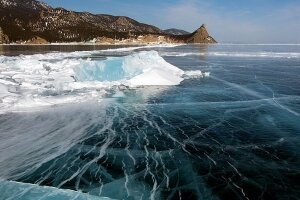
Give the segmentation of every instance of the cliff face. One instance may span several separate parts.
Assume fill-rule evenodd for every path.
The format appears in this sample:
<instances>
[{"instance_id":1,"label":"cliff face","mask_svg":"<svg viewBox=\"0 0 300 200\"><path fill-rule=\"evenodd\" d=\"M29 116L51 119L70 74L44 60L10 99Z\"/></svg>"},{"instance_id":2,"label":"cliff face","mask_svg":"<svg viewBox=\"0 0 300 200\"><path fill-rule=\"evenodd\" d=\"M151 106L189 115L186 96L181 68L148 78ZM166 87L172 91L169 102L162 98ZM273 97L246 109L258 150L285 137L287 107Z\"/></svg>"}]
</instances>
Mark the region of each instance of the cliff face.
<instances>
[{"instance_id":1,"label":"cliff face","mask_svg":"<svg viewBox=\"0 0 300 200\"><path fill-rule=\"evenodd\" d=\"M210 44L217 43L217 42L214 38L210 36L205 26L206 25L203 25L194 32L190 34L180 35L170 35L170 38L175 41L179 43L195 43Z\"/></svg>"},{"instance_id":2,"label":"cliff face","mask_svg":"<svg viewBox=\"0 0 300 200\"><path fill-rule=\"evenodd\" d=\"M201 28L191 35L189 34L177 36L171 33L165 32L154 26L144 24L127 17L106 15L100 14L96 15L86 12L76 12L67 10L63 8L53 8L46 4L35 0L0 0L0 26L5 34L8 35L11 42L22 42L26 41L31 42L43 43L50 42L79 42L92 40L99 37L110 38L116 41L118 40L135 38L136 40L139 36L152 35L157 37L162 36L166 36L166 41L170 41L184 43L182 42L212 43L208 34ZM8 41L7 37L2 34L2 41ZM157 42L160 42L159 38Z\"/></svg>"}]
</instances>

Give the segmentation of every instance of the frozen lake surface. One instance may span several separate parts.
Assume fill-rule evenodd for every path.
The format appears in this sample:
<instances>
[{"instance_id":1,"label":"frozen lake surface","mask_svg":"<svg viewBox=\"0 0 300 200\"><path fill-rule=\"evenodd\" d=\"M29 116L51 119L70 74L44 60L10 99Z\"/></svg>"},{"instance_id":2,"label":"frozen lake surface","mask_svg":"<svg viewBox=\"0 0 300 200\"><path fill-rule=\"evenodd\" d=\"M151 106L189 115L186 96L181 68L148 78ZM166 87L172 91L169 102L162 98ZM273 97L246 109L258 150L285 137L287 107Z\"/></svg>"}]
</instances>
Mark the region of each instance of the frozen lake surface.
<instances>
[{"instance_id":1,"label":"frozen lake surface","mask_svg":"<svg viewBox=\"0 0 300 200\"><path fill-rule=\"evenodd\" d=\"M9 199L47 200L58 199L126 199L130 200L145 199L231 199L300 199L300 45L220 45L198 45L139 47L127 47L119 49L103 50L90 46L86 47L58 46L52 47L0 46L0 56L0 200Z\"/></svg>"}]
</instances>

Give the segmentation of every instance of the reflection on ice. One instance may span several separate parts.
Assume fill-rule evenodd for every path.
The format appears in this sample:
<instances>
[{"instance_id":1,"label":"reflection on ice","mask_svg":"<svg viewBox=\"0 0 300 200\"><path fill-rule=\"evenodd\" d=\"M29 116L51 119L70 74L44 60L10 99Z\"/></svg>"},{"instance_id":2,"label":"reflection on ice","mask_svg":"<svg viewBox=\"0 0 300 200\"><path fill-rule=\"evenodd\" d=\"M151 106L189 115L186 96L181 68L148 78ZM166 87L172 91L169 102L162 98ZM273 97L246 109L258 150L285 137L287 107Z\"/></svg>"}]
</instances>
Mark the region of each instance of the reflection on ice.
<instances>
[{"instance_id":1,"label":"reflection on ice","mask_svg":"<svg viewBox=\"0 0 300 200\"><path fill-rule=\"evenodd\" d=\"M185 199L219 199L214 194L211 186L215 185L219 187L218 192L231 194L232 192L241 198L245 195L249 199L258 197L251 193L251 188L257 191L257 195L269 196L273 194L263 190L263 186L267 181L272 187L278 196L281 192L280 185L273 183L271 175L258 178L259 174L281 173L280 177L287 176L289 172L284 169L296 172L298 164L286 162L294 157L295 141L299 142L299 138L292 137L284 131L286 126L295 131L300 130L296 120L287 112L284 117L267 102L262 100L260 101L196 104L182 104L178 106L171 104L138 104L111 102L104 106L88 105L84 108L67 107L61 111L41 112L25 116L29 124L31 119L40 119L36 126L32 126L30 131L21 126L26 134L22 140L23 134L16 135L10 140L21 148L6 149L5 144L1 144L2 148L8 151L7 160L1 163L8 163L10 167L5 171L5 166L1 166L1 177L16 181L79 191L97 196L119 199L173 199L181 196ZM3 116L1 120L2 124L12 124L16 119L25 117L21 115L8 118ZM21 165L27 160L36 167L29 165ZM41 149L32 149L31 142ZM34 136L37 131L46 134ZM1 131L12 128L4 126ZM27 132L35 137L28 137ZM14 128L15 134L20 131ZM59 128L55 132L52 127ZM49 123L52 117L53 124Z\"/></svg>"},{"instance_id":2,"label":"reflection on ice","mask_svg":"<svg viewBox=\"0 0 300 200\"><path fill-rule=\"evenodd\" d=\"M101 120L109 120L104 118L106 116L104 111L98 107L100 112L87 112L94 109L90 106L86 105L81 105L87 107L83 113L80 109L73 110L74 106L60 107L54 108L49 111L40 111L36 113L13 113L4 115L0 115L1 128L0 126L1 137L6 139L0 141L0 148L8 152L0 156L0 177L4 178L11 177L19 177L31 170L33 170L42 164L68 151L75 143L80 141L86 137L85 130ZM106 103L102 102L102 107ZM105 122L103 122L103 126L105 126ZM35 145L31 145L33 141Z\"/></svg>"},{"instance_id":3,"label":"reflection on ice","mask_svg":"<svg viewBox=\"0 0 300 200\"><path fill-rule=\"evenodd\" d=\"M46 187L29 184L20 183L11 181L6 181L0 180L0 192L1 194L0 199L5 199L9 200L11 199L34 200L71 200L69 199L76 200L111 200L108 198L102 198L95 196L84 194L82 193L69 190L60 190L56 188L50 187Z\"/></svg>"},{"instance_id":4,"label":"reflection on ice","mask_svg":"<svg viewBox=\"0 0 300 200\"><path fill-rule=\"evenodd\" d=\"M262 99L267 99L267 97L257 92L242 86L241 85L229 82L215 77L210 77L218 81L220 81L227 85L231 86L229 87L238 88L236 89L240 90L245 93L255 97L264 100ZM274 92L270 89L273 94L273 97L271 102L270 103L276 107L280 108L289 112L295 115L296 116L300 116L300 114L297 112L288 107L281 104L276 100Z\"/></svg>"}]
</instances>

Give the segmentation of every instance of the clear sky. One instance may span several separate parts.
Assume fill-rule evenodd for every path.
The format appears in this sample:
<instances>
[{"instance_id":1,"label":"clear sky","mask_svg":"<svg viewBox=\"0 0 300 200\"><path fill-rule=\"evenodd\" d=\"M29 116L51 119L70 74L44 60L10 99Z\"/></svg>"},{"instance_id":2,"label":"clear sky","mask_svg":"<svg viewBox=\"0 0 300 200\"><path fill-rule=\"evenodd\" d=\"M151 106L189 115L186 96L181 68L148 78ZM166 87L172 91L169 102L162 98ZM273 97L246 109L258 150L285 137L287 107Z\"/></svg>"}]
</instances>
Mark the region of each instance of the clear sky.
<instances>
[{"instance_id":1,"label":"clear sky","mask_svg":"<svg viewBox=\"0 0 300 200\"><path fill-rule=\"evenodd\" d=\"M170 28L177 28L192 31L198 28L201 24L205 23L210 34L220 42L247 43L300 43L300 0L45 0L43 1L54 7L63 7L67 9L78 11L86 11L97 14L108 14L126 16L133 18L141 22L151 24L163 29Z\"/></svg>"}]
</instances>

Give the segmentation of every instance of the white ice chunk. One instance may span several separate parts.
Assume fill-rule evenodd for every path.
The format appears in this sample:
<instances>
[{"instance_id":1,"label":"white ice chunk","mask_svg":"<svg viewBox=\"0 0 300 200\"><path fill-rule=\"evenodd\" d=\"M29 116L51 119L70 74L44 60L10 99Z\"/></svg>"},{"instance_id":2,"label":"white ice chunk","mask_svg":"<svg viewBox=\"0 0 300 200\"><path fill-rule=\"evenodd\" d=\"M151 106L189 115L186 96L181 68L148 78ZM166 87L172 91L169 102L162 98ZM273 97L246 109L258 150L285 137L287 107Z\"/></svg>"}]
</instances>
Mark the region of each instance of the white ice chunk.
<instances>
[{"instance_id":1,"label":"white ice chunk","mask_svg":"<svg viewBox=\"0 0 300 200\"><path fill-rule=\"evenodd\" d=\"M179 85L180 83L183 79L181 76L181 73L177 73L173 71L163 70L165 69L161 69L155 68L157 69L150 69L144 70L144 72L142 74L135 77L129 80L131 86L143 86L162 85Z\"/></svg>"},{"instance_id":2,"label":"white ice chunk","mask_svg":"<svg viewBox=\"0 0 300 200\"><path fill-rule=\"evenodd\" d=\"M129 81L132 86L151 85L178 85L184 79L181 77L185 72L167 62L155 51L151 51L149 52L141 52L137 54L132 55L125 58L123 65L124 70L132 75L136 71L142 70L142 73L130 79Z\"/></svg>"},{"instance_id":3,"label":"white ice chunk","mask_svg":"<svg viewBox=\"0 0 300 200\"><path fill-rule=\"evenodd\" d=\"M184 73L182 70L174 66L167 62L155 51L144 51L120 58L109 58L103 61L85 61L79 65L74 68L75 74L76 79L82 82L87 81L116 81L121 82L130 86L134 86L165 85L178 85L184 79L181 77Z\"/></svg>"}]
</instances>

